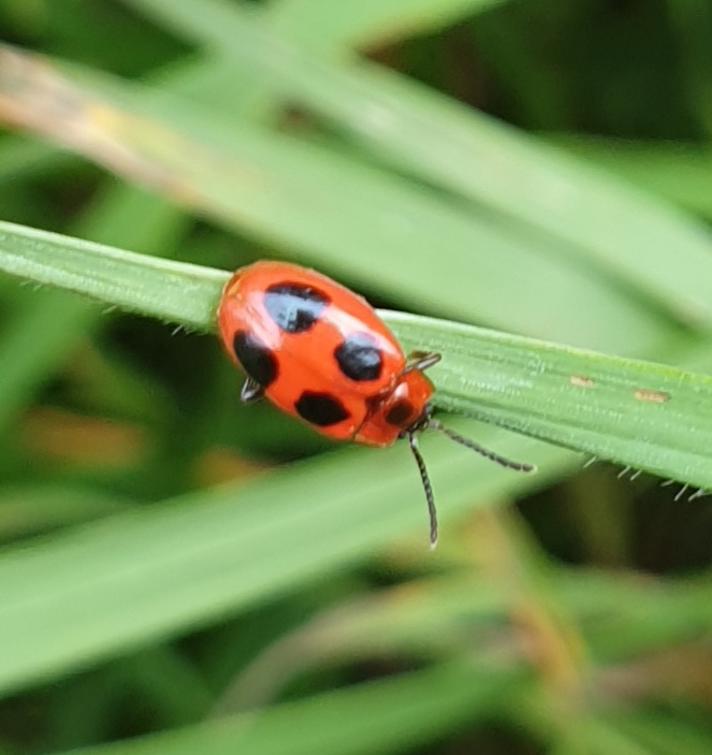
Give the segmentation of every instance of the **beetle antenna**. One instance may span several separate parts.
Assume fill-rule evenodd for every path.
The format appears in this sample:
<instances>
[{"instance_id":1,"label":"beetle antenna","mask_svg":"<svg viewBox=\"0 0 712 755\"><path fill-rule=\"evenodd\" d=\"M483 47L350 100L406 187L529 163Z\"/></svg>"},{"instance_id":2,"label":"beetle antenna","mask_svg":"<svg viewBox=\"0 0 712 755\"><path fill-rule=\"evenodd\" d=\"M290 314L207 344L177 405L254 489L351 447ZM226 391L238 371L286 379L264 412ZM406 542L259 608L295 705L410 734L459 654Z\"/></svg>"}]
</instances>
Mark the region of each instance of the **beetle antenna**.
<instances>
[{"instance_id":1,"label":"beetle antenna","mask_svg":"<svg viewBox=\"0 0 712 755\"><path fill-rule=\"evenodd\" d=\"M493 451L482 446L470 439L463 436L449 428L443 426L439 420L433 419L429 419L426 426L441 432L455 442L472 450L484 457L506 468L517 471L526 472L533 472L537 470L536 465L511 460L498 454Z\"/></svg>"},{"instance_id":2,"label":"beetle antenna","mask_svg":"<svg viewBox=\"0 0 712 755\"><path fill-rule=\"evenodd\" d=\"M438 538L438 522L432 487L425 463L417 444L417 438L413 432L408 432L408 439L409 445L419 470L426 498L430 522L430 546L432 550L436 547Z\"/></svg>"}]
</instances>

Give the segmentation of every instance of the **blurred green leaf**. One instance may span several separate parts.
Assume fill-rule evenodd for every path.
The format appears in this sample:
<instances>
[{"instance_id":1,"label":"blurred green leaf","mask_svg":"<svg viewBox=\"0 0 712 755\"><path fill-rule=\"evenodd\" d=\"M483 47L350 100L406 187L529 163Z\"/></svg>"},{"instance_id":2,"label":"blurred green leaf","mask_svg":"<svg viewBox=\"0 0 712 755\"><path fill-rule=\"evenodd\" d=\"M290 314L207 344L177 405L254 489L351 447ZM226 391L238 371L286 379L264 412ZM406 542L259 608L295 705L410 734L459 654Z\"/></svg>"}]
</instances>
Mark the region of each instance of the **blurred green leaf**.
<instances>
[{"instance_id":1,"label":"blurred green leaf","mask_svg":"<svg viewBox=\"0 0 712 755\"><path fill-rule=\"evenodd\" d=\"M609 725L636 740L658 755L707 755L712 749L712 730L693 726L693 721L686 722L682 716L677 717L657 708L657 710L625 711L608 714L605 719Z\"/></svg>"},{"instance_id":2,"label":"blurred green leaf","mask_svg":"<svg viewBox=\"0 0 712 755\"><path fill-rule=\"evenodd\" d=\"M379 753L400 752L432 740L456 727L477 722L490 715L505 698L521 693L525 685L522 678L510 672L493 673L489 670L461 664L405 675L398 678L358 685L269 709L207 722L197 726L144 738L74 751L79 755L136 755L159 753L163 755L221 755L234 752L248 752L252 755L313 755L316 751L335 755L375 755Z\"/></svg>"},{"instance_id":3,"label":"blurred green leaf","mask_svg":"<svg viewBox=\"0 0 712 755\"><path fill-rule=\"evenodd\" d=\"M35 395L39 384L47 380L53 369L67 359L67 350L86 330L86 326L91 318L91 312L87 313L87 303L62 291L48 290L35 292L35 297L27 297L6 322L0 333L0 355L4 368L0 373L0 427L7 426Z\"/></svg>"},{"instance_id":4,"label":"blurred green leaf","mask_svg":"<svg viewBox=\"0 0 712 755\"><path fill-rule=\"evenodd\" d=\"M374 658L442 659L465 653L475 645L481 659L501 652L502 644L509 640L513 651L522 650L516 622L511 622L523 601L522 585L517 582L517 569L490 570L484 569L439 577L414 580L387 589L353 597L326 609L261 652L234 680L222 698L220 710L233 711L264 704L277 698L280 691L296 676L315 668ZM547 597L576 621L574 625L584 641L598 675L588 682L592 693L611 695L606 675L609 670L615 682L616 674L625 674L626 661L705 637L712 625L712 610L705 599L710 589L709 576L690 580L641 580L637 575L566 569L548 560L545 575ZM531 579L534 570L525 567L520 570L524 580ZM534 598L530 589L529 598L542 608L541 594ZM490 635L494 622L500 627L495 636ZM515 550L516 558L521 559L521 551Z\"/></svg>"},{"instance_id":5,"label":"blurred green leaf","mask_svg":"<svg viewBox=\"0 0 712 755\"><path fill-rule=\"evenodd\" d=\"M276 0L270 4L267 15L276 28L318 52L340 52L349 47L369 47L393 42L398 39L419 33L435 31L464 17L487 10L500 4L506 0L361 0L357 3L335 3L330 0Z\"/></svg>"},{"instance_id":6,"label":"blurred green leaf","mask_svg":"<svg viewBox=\"0 0 712 755\"><path fill-rule=\"evenodd\" d=\"M328 608L282 636L250 661L223 693L218 708L221 713L263 706L276 699L289 680L313 668L383 657L401 657L421 659L443 659L464 653L475 644L480 648L480 658L485 658L489 648L484 640L492 621L506 621L506 614L513 601L514 589L495 580L459 575L454 577L416 580L384 590L358 595ZM496 641L503 642L508 629L503 625ZM481 637L477 628L484 630Z\"/></svg>"},{"instance_id":7,"label":"blurred green leaf","mask_svg":"<svg viewBox=\"0 0 712 755\"><path fill-rule=\"evenodd\" d=\"M583 259L641 294L658 301L686 322L709 324L712 320L712 304L705 281L712 276L712 244L708 230L644 193L636 191L607 174L567 156L479 113L391 72L366 63L340 64L307 54L285 36L273 33L252 9L219 0L186 0L170 8L158 0L124 0L189 40L216 49L250 66L254 72L280 86L282 95L323 114L390 163L491 209L505 222L530 226L530 239L542 235L559 262L570 257Z\"/></svg>"},{"instance_id":8,"label":"blurred green leaf","mask_svg":"<svg viewBox=\"0 0 712 755\"><path fill-rule=\"evenodd\" d=\"M143 651L126 658L118 659L99 670L52 686L49 692L49 720L41 748L43 752L92 745L104 738L107 728L111 727L128 699L138 699L142 711L149 709L154 720L167 727L192 724L202 719L209 707L212 695L195 664L175 648L160 646Z\"/></svg>"},{"instance_id":9,"label":"blurred green leaf","mask_svg":"<svg viewBox=\"0 0 712 755\"><path fill-rule=\"evenodd\" d=\"M624 663L625 659L704 637L712 625L712 608L704 597L710 590L710 573L687 579L643 579L636 573L624 574L619 571L599 572L592 570L557 570L551 576L551 583L558 600L577 618L592 655L599 663L615 664Z\"/></svg>"},{"instance_id":10,"label":"blurred green leaf","mask_svg":"<svg viewBox=\"0 0 712 755\"><path fill-rule=\"evenodd\" d=\"M0 53L8 74L0 67L0 106L4 87L10 102L28 126L72 147L134 181L147 184L169 198L241 230L245 230L374 291L458 319L474 319L505 328L623 352L646 353L679 332L659 308L631 298L628 291L586 270L575 260L557 259L537 238L460 208L431 190L329 150L240 122L230 122L170 94L170 90L139 89L74 68L74 80L52 73L49 87L47 66L4 49ZM182 92L186 80L182 74L175 85ZM91 134L91 139L77 139L77 134Z\"/></svg>"},{"instance_id":11,"label":"blurred green leaf","mask_svg":"<svg viewBox=\"0 0 712 755\"><path fill-rule=\"evenodd\" d=\"M72 159L70 155L62 153L52 146L48 144L24 137L4 137L0 142L0 182L12 181L19 175L31 174L39 170L43 170L50 166L56 166Z\"/></svg>"},{"instance_id":12,"label":"blurred green leaf","mask_svg":"<svg viewBox=\"0 0 712 755\"><path fill-rule=\"evenodd\" d=\"M712 219L712 153L707 147L677 142L651 142L639 140L610 139L567 135L555 135L550 138L554 143L615 173L637 185L708 219Z\"/></svg>"},{"instance_id":13,"label":"blurred green leaf","mask_svg":"<svg viewBox=\"0 0 712 755\"><path fill-rule=\"evenodd\" d=\"M187 658L176 648L160 646L150 648L111 664L109 674L114 689L128 689L140 695L143 701L154 710L158 709L165 724L174 726L202 720L209 711L213 698L213 693L197 666L191 658Z\"/></svg>"},{"instance_id":14,"label":"blurred green leaf","mask_svg":"<svg viewBox=\"0 0 712 755\"><path fill-rule=\"evenodd\" d=\"M712 7L703 0L667 0L666 2L673 29L678 39L677 51L684 63L685 83L691 106L703 129L708 136L712 135L712 54L709 43L709 37L712 32Z\"/></svg>"},{"instance_id":15,"label":"blurred green leaf","mask_svg":"<svg viewBox=\"0 0 712 755\"><path fill-rule=\"evenodd\" d=\"M4 486L0 488L0 539L4 540L33 534L57 527L89 520L115 513L127 507L130 502L124 498L101 491L84 488L63 486L55 481L42 484L35 484Z\"/></svg>"},{"instance_id":16,"label":"blurred green leaf","mask_svg":"<svg viewBox=\"0 0 712 755\"><path fill-rule=\"evenodd\" d=\"M83 300L60 291L41 291L26 297L0 332L0 359L5 366L0 373L0 428L8 425L35 394L39 386L51 376L73 348L99 324L103 310ZM94 238L106 237L119 239L128 246L156 252L171 248L183 230L185 221L180 212L162 200L149 196L138 190L113 186L97 200L77 229L81 233Z\"/></svg>"},{"instance_id":17,"label":"blurred green leaf","mask_svg":"<svg viewBox=\"0 0 712 755\"><path fill-rule=\"evenodd\" d=\"M401 445L388 450L351 449L292 466L250 483L197 492L143 511L113 516L27 548L0 555L0 582L3 586L3 600L0 604L0 690L7 691L89 663L110 654L214 621L249 605L265 601L296 584L311 582L366 556L372 550L415 528L427 553L426 513L420 481L407 448ZM541 484L571 463L570 457L557 449L510 436L497 443L498 450L508 454L517 449L543 468L531 479L486 462L438 437L423 442L444 524L456 514L526 486ZM482 427L477 438L486 443L493 435Z\"/></svg>"},{"instance_id":18,"label":"blurred green leaf","mask_svg":"<svg viewBox=\"0 0 712 755\"><path fill-rule=\"evenodd\" d=\"M573 755L582 751L591 755L654 755L654 751L638 742L634 738L611 726L602 718L590 716L581 721L572 738L571 749L557 748L557 754L569 752Z\"/></svg>"}]
</instances>

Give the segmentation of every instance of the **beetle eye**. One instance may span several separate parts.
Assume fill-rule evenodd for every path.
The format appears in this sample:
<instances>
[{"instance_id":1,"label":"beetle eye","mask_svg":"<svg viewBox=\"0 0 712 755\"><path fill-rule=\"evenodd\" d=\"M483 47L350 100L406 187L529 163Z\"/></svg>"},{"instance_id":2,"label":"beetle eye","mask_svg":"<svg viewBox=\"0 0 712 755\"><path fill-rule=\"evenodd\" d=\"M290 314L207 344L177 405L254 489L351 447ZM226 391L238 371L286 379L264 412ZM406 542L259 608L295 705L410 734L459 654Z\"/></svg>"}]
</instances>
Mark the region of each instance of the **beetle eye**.
<instances>
[{"instance_id":1,"label":"beetle eye","mask_svg":"<svg viewBox=\"0 0 712 755\"><path fill-rule=\"evenodd\" d=\"M395 402L388 410L385 415L385 419L388 424L401 428L407 428L412 422L413 415L415 410L411 402L406 399L400 399Z\"/></svg>"}]
</instances>

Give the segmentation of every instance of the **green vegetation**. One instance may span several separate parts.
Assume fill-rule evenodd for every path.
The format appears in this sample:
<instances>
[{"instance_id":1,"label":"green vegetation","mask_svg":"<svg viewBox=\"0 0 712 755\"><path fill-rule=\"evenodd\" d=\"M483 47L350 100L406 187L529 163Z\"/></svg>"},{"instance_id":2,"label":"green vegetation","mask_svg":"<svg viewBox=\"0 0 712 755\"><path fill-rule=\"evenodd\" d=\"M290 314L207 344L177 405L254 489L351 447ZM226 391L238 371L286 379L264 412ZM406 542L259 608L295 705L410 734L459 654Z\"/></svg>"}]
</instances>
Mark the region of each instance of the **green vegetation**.
<instances>
[{"instance_id":1,"label":"green vegetation","mask_svg":"<svg viewBox=\"0 0 712 755\"><path fill-rule=\"evenodd\" d=\"M567 753L601 755L695 755L711 751L712 520L706 490L712 487L712 236L709 230L711 15L694 2L563 3L496 0L241 1L237 0L3 0L0 11L0 271L0 753L225 753ZM435 436L422 438L443 524L439 550L429 553L423 492L407 448L335 447L266 405L240 406L238 376L213 338L215 306L229 270L267 256L314 265L370 297L407 348L437 349L445 358L432 372L449 423L505 455L538 464L537 475L516 475Z\"/></svg>"}]
</instances>

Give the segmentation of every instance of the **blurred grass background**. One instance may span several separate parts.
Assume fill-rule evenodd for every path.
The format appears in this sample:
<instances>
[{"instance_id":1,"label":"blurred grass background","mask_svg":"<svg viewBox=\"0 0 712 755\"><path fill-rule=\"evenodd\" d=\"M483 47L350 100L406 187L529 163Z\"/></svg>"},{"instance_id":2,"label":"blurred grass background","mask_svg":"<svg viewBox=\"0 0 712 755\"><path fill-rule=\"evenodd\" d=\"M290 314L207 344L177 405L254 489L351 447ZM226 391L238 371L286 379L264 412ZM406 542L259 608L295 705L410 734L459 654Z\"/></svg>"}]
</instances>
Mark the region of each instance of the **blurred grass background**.
<instances>
[{"instance_id":1,"label":"blurred grass background","mask_svg":"<svg viewBox=\"0 0 712 755\"><path fill-rule=\"evenodd\" d=\"M712 547L712 507L654 479L600 464L471 422L467 430L504 453L537 461L542 473L522 480L435 440L424 440L444 523L439 551L426 553L423 496L406 450L336 449L267 406L240 407L239 381L212 339L110 311L65 293L23 286L3 276L0 280L0 598L0 753L97 752L128 753L571 753L693 755L712 752ZM712 366L711 234L712 12L695 0L580 0L438 0L215 2L211 0L2 0L0 58L0 214L3 219L228 270L266 255L314 264L368 295L374 303L660 361ZM53 62L37 70L27 54L40 52Z\"/></svg>"}]
</instances>

